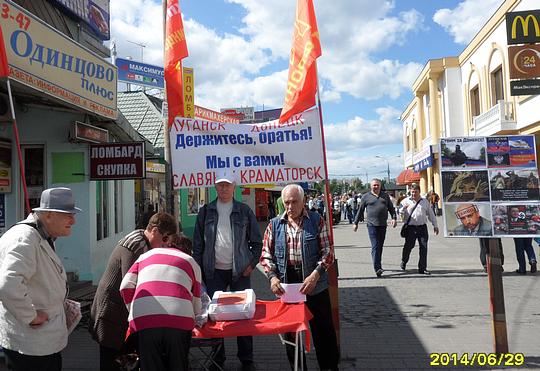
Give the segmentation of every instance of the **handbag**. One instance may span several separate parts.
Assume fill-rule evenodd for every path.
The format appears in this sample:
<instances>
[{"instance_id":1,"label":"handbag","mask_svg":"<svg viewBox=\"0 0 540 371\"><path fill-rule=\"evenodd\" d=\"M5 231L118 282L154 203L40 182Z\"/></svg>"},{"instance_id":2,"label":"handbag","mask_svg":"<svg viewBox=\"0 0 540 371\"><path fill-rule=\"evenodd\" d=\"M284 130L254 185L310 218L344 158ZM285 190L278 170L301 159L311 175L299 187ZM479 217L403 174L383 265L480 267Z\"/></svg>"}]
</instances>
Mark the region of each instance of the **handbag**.
<instances>
[{"instance_id":1,"label":"handbag","mask_svg":"<svg viewBox=\"0 0 540 371\"><path fill-rule=\"evenodd\" d=\"M421 201L423 199L420 199L415 205L411 211L407 220L406 223L403 224L400 231L400 235L402 238L406 238L407 234L408 226L413 213L416 208Z\"/></svg>"}]
</instances>

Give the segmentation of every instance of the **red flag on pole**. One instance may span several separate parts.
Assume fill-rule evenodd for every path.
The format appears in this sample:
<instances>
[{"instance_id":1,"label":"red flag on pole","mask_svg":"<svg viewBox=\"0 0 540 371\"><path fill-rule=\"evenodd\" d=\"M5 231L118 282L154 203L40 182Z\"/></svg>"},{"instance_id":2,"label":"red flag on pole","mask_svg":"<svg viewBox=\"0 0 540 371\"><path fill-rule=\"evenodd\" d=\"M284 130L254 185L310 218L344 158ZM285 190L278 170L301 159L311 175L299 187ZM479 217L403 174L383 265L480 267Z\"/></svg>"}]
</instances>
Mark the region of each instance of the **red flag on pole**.
<instances>
[{"instance_id":1,"label":"red flag on pole","mask_svg":"<svg viewBox=\"0 0 540 371\"><path fill-rule=\"evenodd\" d=\"M289 72L284 105L280 117L279 121L283 122L290 118L293 114L302 112L307 109L315 105L315 97L317 89L316 60L322 54L315 14L312 0L297 0L297 5L289 68Z\"/></svg>"},{"instance_id":2,"label":"red flag on pole","mask_svg":"<svg viewBox=\"0 0 540 371\"><path fill-rule=\"evenodd\" d=\"M183 116L184 112L183 106L182 69L181 60L188 56L188 52L181 15L179 4L179 0L167 0L166 19L165 50L164 65L168 106L168 124L170 128L176 116Z\"/></svg>"},{"instance_id":3,"label":"red flag on pole","mask_svg":"<svg viewBox=\"0 0 540 371\"><path fill-rule=\"evenodd\" d=\"M7 59L5 47L2 30L0 26L0 77L8 77L9 75L9 67Z\"/></svg>"}]
</instances>

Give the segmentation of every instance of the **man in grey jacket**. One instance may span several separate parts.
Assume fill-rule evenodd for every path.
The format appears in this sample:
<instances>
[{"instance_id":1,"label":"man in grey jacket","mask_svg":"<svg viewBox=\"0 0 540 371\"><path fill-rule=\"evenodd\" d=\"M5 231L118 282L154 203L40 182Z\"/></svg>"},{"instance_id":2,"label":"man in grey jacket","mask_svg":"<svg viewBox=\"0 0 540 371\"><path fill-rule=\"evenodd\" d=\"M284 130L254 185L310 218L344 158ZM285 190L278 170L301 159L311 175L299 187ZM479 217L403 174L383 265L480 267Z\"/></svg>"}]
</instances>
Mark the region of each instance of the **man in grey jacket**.
<instances>
[{"instance_id":1,"label":"man in grey jacket","mask_svg":"<svg viewBox=\"0 0 540 371\"><path fill-rule=\"evenodd\" d=\"M195 227L193 242L193 257L200 266L202 271L203 280L207 288L208 294L211 298L215 291L236 291L251 288L250 276L252 271L257 265L262 249L262 239L260 231L255 215L248 205L234 200L235 181L232 173L228 170L217 174L215 184L217 199L201 208L198 214ZM251 370L255 369L253 361L253 341L251 337L237 337L238 351L237 355L242 364L242 370ZM221 366L225 363L225 352L222 345L214 358L215 362Z\"/></svg>"},{"instance_id":2,"label":"man in grey jacket","mask_svg":"<svg viewBox=\"0 0 540 371\"><path fill-rule=\"evenodd\" d=\"M388 194L382 190L382 181L374 178L371 182L371 191L362 196L360 206L354 220L354 226L353 230L356 232L358 228L358 223L364 221L364 211L367 210L367 227L371 245L371 252L374 269L377 277L381 277L383 273L382 264L382 257L383 247L386 235L388 214L390 214L392 218L391 224L394 229L397 223L397 218L394 206Z\"/></svg>"},{"instance_id":3,"label":"man in grey jacket","mask_svg":"<svg viewBox=\"0 0 540 371\"><path fill-rule=\"evenodd\" d=\"M75 214L82 210L75 207L72 192L69 188L51 188L42 192L40 206L34 209L27 219L10 228L0 239L0 344L13 371L41 370L46 371L59 371L62 367L61 351L67 344L68 334L64 304L67 293L67 276L61 260L55 252L55 240L59 237L70 236L71 228L75 223Z\"/></svg>"}]
</instances>

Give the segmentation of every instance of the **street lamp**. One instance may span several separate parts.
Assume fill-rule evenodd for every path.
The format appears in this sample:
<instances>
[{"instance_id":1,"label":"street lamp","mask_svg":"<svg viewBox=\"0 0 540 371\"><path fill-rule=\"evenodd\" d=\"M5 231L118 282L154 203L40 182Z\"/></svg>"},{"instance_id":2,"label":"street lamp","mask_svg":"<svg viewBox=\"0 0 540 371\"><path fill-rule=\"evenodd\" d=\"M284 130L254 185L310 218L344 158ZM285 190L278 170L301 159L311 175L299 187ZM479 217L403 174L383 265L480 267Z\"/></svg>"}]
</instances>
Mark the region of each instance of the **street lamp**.
<instances>
[{"instance_id":1,"label":"street lamp","mask_svg":"<svg viewBox=\"0 0 540 371\"><path fill-rule=\"evenodd\" d=\"M380 156L377 155L374 157L379 158L386 160L387 164L387 182L390 183L390 173L389 160L387 158Z\"/></svg>"}]
</instances>

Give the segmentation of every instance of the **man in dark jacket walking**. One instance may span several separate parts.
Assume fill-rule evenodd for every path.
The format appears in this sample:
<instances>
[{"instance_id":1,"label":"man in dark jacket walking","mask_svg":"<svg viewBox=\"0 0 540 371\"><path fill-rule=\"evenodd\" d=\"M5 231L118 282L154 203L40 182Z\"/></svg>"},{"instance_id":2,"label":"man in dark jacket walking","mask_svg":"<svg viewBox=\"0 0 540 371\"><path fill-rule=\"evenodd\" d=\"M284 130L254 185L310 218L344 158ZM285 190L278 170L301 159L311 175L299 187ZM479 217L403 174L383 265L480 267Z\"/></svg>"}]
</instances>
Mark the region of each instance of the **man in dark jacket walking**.
<instances>
[{"instance_id":1,"label":"man in dark jacket walking","mask_svg":"<svg viewBox=\"0 0 540 371\"><path fill-rule=\"evenodd\" d=\"M119 291L121 281L129 269L141 254L153 248L159 247L168 240L168 236L177 233L177 223L172 215L165 213L157 213L151 217L145 230L138 229L130 233L118 242L110 257L105 271L98 285L91 310L89 330L94 340L100 344L100 371L120 370L114 359L123 354L123 349L128 323L128 312Z\"/></svg>"},{"instance_id":2,"label":"man in dark jacket walking","mask_svg":"<svg viewBox=\"0 0 540 371\"><path fill-rule=\"evenodd\" d=\"M384 242L386 234L388 214L389 212L392 218L391 225L395 228L397 222L397 218L394 206L390 199L389 195L385 192L381 190L381 182L378 178L371 181L371 191L362 196L360 206L354 221L354 231L356 232L358 228L358 223L364 221L364 211L367 210L367 228L372 248L371 253L375 272L377 277L381 277L383 273L382 264L382 255Z\"/></svg>"},{"instance_id":3,"label":"man in dark jacket walking","mask_svg":"<svg viewBox=\"0 0 540 371\"><path fill-rule=\"evenodd\" d=\"M262 238L255 215L248 205L234 200L235 180L229 169L216 175L215 186L217 193L217 199L201 208L198 214L194 231L193 246L193 256L195 260L201 267L203 279L210 297L217 291L237 291L251 288L250 274L257 264L262 250ZM253 337L237 337L238 351L237 355L241 362L243 371L256 369L253 362ZM223 344L214 356L214 361L222 367L225 361L225 353Z\"/></svg>"}]
</instances>

